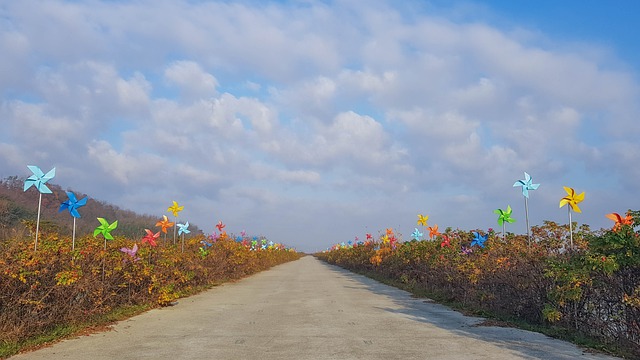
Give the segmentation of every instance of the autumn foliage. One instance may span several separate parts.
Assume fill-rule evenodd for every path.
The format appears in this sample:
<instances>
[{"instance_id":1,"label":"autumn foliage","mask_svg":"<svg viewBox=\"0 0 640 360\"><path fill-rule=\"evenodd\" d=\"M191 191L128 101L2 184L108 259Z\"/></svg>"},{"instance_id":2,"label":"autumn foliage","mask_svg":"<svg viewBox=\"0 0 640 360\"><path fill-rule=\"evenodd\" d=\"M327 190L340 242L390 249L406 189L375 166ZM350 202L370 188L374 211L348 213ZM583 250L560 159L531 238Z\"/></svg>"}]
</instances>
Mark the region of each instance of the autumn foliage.
<instances>
[{"instance_id":1,"label":"autumn foliage","mask_svg":"<svg viewBox=\"0 0 640 360\"><path fill-rule=\"evenodd\" d=\"M316 254L321 259L348 269L382 278L429 295L437 300L459 304L468 309L502 318L522 321L552 329L558 333L577 334L611 344L636 357L640 357L640 231L636 232L631 223L618 224L611 230L591 231L585 224L573 234L574 248L569 247L569 226L546 221L542 226L533 226L531 244L526 236L508 234L504 240L492 230L478 233L489 236L483 247L471 245L474 238L473 232L449 229L430 240L391 243L383 238L389 234L382 235L379 240L333 246L331 250ZM640 224L640 212L630 212L634 219L634 224Z\"/></svg>"},{"instance_id":2,"label":"autumn foliage","mask_svg":"<svg viewBox=\"0 0 640 360\"><path fill-rule=\"evenodd\" d=\"M105 314L117 308L135 305L161 306L171 304L181 296L227 281L241 278L281 263L300 258L300 254L283 247L251 248L224 235L216 240L207 239L206 251L202 249L204 237L200 235L187 239L184 252L170 241L160 239L157 247L139 243L139 239L132 240L118 236L108 242L105 251L103 238L87 236L76 239L76 248L72 252L70 239L61 237L58 233L44 231L37 252L33 252L33 239L25 238L0 242L0 339L0 343L14 343L44 333L61 325L84 323L89 319ZM123 252L120 248L131 248L135 242L141 247L134 256Z\"/></svg>"}]
</instances>

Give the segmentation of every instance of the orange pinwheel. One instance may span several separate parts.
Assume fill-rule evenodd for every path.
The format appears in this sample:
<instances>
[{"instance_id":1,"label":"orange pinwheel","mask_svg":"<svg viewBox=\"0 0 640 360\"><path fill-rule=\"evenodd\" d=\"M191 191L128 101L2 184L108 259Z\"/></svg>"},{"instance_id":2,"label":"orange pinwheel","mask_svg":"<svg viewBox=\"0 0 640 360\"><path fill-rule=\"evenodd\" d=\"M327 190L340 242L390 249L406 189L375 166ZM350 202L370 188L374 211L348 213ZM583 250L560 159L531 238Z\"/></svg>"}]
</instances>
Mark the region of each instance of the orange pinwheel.
<instances>
[{"instance_id":1,"label":"orange pinwheel","mask_svg":"<svg viewBox=\"0 0 640 360\"><path fill-rule=\"evenodd\" d=\"M623 218L617 213L612 213L604 215L608 218L614 221L615 223L613 229L615 231L617 231L621 226L626 225L633 225L633 219L629 213L628 212L626 216L627 217Z\"/></svg>"},{"instance_id":2,"label":"orange pinwheel","mask_svg":"<svg viewBox=\"0 0 640 360\"><path fill-rule=\"evenodd\" d=\"M148 243L153 247L157 246L156 239L160 236L160 232L158 232L154 234L151 230L147 229L145 229L146 235L141 239L142 243Z\"/></svg>"},{"instance_id":3,"label":"orange pinwheel","mask_svg":"<svg viewBox=\"0 0 640 360\"><path fill-rule=\"evenodd\" d=\"M426 216L424 215L418 214L418 219L417 223L418 225L427 226L427 222L429 217L427 214Z\"/></svg>"},{"instance_id":4,"label":"orange pinwheel","mask_svg":"<svg viewBox=\"0 0 640 360\"><path fill-rule=\"evenodd\" d=\"M576 213L581 213L581 209L576 205L583 201L585 197L585 193L583 192L577 196L574 189L569 187L563 186L564 190L567 192L567 196L564 197L560 200L559 207L563 207L563 206L568 204Z\"/></svg>"},{"instance_id":5,"label":"orange pinwheel","mask_svg":"<svg viewBox=\"0 0 640 360\"><path fill-rule=\"evenodd\" d=\"M436 225L426 228L429 230L430 234L430 238L433 239L433 238L438 236L442 234L438 232L438 226L436 223Z\"/></svg>"},{"instance_id":6,"label":"orange pinwheel","mask_svg":"<svg viewBox=\"0 0 640 360\"><path fill-rule=\"evenodd\" d=\"M387 228L386 231L386 235L390 236L393 235L393 229L391 228Z\"/></svg>"},{"instance_id":7,"label":"orange pinwheel","mask_svg":"<svg viewBox=\"0 0 640 360\"><path fill-rule=\"evenodd\" d=\"M175 224L174 223L169 221L166 215L163 215L163 219L159 221L155 224L156 227L160 227L162 232L166 234L167 233L167 229L173 226Z\"/></svg>"}]
</instances>

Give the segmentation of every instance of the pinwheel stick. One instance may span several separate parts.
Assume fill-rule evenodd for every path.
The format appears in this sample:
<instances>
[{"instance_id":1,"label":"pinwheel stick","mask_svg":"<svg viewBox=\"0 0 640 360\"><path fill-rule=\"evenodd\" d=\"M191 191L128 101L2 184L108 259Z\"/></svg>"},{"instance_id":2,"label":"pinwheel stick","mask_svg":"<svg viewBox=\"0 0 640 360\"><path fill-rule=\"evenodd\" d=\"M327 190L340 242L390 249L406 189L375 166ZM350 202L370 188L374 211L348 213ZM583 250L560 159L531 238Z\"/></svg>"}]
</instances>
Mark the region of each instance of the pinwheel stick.
<instances>
[{"instance_id":1,"label":"pinwheel stick","mask_svg":"<svg viewBox=\"0 0 640 360\"><path fill-rule=\"evenodd\" d=\"M505 223L503 220L502 227L503 232L502 230L503 243L505 240L505 234L506 230L505 227Z\"/></svg>"},{"instance_id":2,"label":"pinwheel stick","mask_svg":"<svg viewBox=\"0 0 640 360\"><path fill-rule=\"evenodd\" d=\"M39 194L38 211L37 215L36 232L34 248L34 252L37 251L38 236L39 228L39 222L41 210L41 203L42 193L40 192Z\"/></svg>"},{"instance_id":3,"label":"pinwheel stick","mask_svg":"<svg viewBox=\"0 0 640 360\"><path fill-rule=\"evenodd\" d=\"M174 246L176 244L177 228L178 220L176 215L174 225L174 237L173 242Z\"/></svg>"},{"instance_id":4,"label":"pinwheel stick","mask_svg":"<svg viewBox=\"0 0 640 360\"><path fill-rule=\"evenodd\" d=\"M529 198L525 197L525 215L527 231L528 243L530 247L531 244L531 239L529 222L528 207L528 199Z\"/></svg>"},{"instance_id":5,"label":"pinwheel stick","mask_svg":"<svg viewBox=\"0 0 640 360\"><path fill-rule=\"evenodd\" d=\"M572 207L568 206L567 205L569 218L570 236L570 247L573 248L572 228L572 223L571 208Z\"/></svg>"},{"instance_id":6,"label":"pinwheel stick","mask_svg":"<svg viewBox=\"0 0 640 360\"><path fill-rule=\"evenodd\" d=\"M183 232L182 237L182 241L181 252L184 253L184 238L185 236Z\"/></svg>"},{"instance_id":7,"label":"pinwheel stick","mask_svg":"<svg viewBox=\"0 0 640 360\"><path fill-rule=\"evenodd\" d=\"M75 248L75 242L76 224L76 219L77 218L73 217L73 224L72 241L72 252Z\"/></svg>"}]
</instances>

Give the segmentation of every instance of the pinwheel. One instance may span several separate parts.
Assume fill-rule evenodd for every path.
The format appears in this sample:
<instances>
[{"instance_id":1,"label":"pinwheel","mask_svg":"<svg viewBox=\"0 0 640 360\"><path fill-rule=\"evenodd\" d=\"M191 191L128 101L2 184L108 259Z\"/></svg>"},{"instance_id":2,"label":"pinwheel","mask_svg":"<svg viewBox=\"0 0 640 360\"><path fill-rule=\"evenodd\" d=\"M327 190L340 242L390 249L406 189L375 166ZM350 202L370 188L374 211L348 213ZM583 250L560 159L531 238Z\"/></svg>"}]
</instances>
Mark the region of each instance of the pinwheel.
<instances>
[{"instance_id":1,"label":"pinwheel","mask_svg":"<svg viewBox=\"0 0 640 360\"><path fill-rule=\"evenodd\" d=\"M428 229L430 233L430 237L432 240L435 236L436 237L441 234L438 230L438 226L437 224L432 227L428 227L427 229Z\"/></svg>"},{"instance_id":2,"label":"pinwheel","mask_svg":"<svg viewBox=\"0 0 640 360\"><path fill-rule=\"evenodd\" d=\"M467 255L471 254L473 251L474 250L470 247L468 247L462 246L461 250L462 254Z\"/></svg>"},{"instance_id":3,"label":"pinwheel","mask_svg":"<svg viewBox=\"0 0 640 360\"><path fill-rule=\"evenodd\" d=\"M200 254L201 258L205 258L209 253L209 250L206 249L202 247L200 247L199 250L199 256Z\"/></svg>"},{"instance_id":4,"label":"pinwheel","mask_svg":"<svg viewBox=\"0 0 640 360\"><path fill-rule=\"evenodd\" d=\"M30 169L33 175L32 175L25 180L24 187L25 193L32 185L39 191L38 212L37 214L36 231L34 247L34 251L37 251L38 236L39 230L39 222L41 210L41 201L43 193L48 194L53 192L46 186L46 182L52 179L55 175L55 167L46 174L44 174L40 168L32 165L26 166Z\"/></svg>"},{"instance_id":5,"label":"pinwheel","mask_svg":"<svg viewBox=\"0 0 640 360\"><path fill-rule=\"evenodd\" d=\"M368 241L373 239L372 235L370 233L366 233L366 240Z\"/></svg>"},{"instance_id":6,"label":"pinwheel","mask_svg":"<svg viewBox=\"0 0 640 360\"><path fill-rule=\"evenodd\" d=\"M103 218L97 218L101 225L97 227L94 231L94 235L93 233L94 239L98 234L102 234L104 238L104 248L106 251L106 240L112 240L114 239L110 232L117 228L118 222L117 220L110 224Z\"/></svg>"},{"instance_id":7,"label":"pinwheel","mask_svg":"<svg viewBox=\"0 0 640 360\"><path fill-rule=\"evenodd\" d=\"M119 250L122 252L126 254L135 262L135 261L139 261L140 259L141 258L137 257L138 245L136 244L135 243L131 249L130 249L126 247L123 247ZM123 260L126 262L127 260L128 259Z\"/></svg>"},{"instance_id":8,"label":"pinwheel","mask_svg":"<svg viewBox=\"0 0 640 360\"><path fill-rule=\"evenodd\" d=\"M154 234L151 230L147 229L145 229L146 235L141 239L142 243L149 243L149 245L154 247L158 246L156 241L159 237L160 235L160 231Z\"/></svg>"},{"instance_id":9,"label":"pinwheel","mask_svg":"<svg viewBox=\"0 0 640 360\"><path fill-rule=\"evenodd\" d=\"M184 234L189 234L190 232L190 230L188 230L189 224L188 220L185 224L177 224L176 226L179 228L178 233L179 236L182 235L181 247L181 251L184 252Z\"/></svg>"},{"instance_id":10,"label":"pinwheel","mask_svg":"<svg viewBox=\"0 0 640 360\"><path fill-rule=\"evenodd\" d=\"M416 240L421 240L421 238L423 235L416 227L415 230L412 235L412 238Z\"/></svg>"},{"instance_id":11,"label":"pinwheel","mask_svg":"<svg viewBox=\"0 0 640 360\"><path fill-rule=\"evenodd\" d=\"M418 219L417 223L418 225L427 226L427 222L429 217L427 214L426 216L424 215L418 214Z\"/></svg>"},{"instance_id":12,"label":"pinwheel","mask_svg":"<svg viewBox=\"0 0 640 360\"><path fill-rule=\"evenodd\" d=\"M177 223L177 221L178 213L184 209L184 206L179 206L177 202L176 201L172 201L173 205L169 207L168 207L167 211L172 213L176 219L175 223ZM174 227L174 245L176 241L176 227Z\"/></svg>"},{"instance_id":13,"label":"pinwheel","mask_svg":"<svg viewBox=\"0 0 640 360\"><path fill-rule=\"evenodd\" d=\"M528 205L529 191L538 189L541 184L533 184L531 176L526 172L524 172L525 178L524 180L519 180L514 183L513 187L522 186L522 193L524 197L525 201L525 212L527 232L528 240L530 244L531 241L530 229L529 222L528 209Z\"/></svg>"},{"instance_id":14,"label":"pinwheel","mask_svg":"<svg viewBox=\"0 0 640 360\"><path fill-rule=\"evenodd\" d=\"M156 227L160 227L160 231L164 233L164 240L166 244L166 239L167 229L175 225L174 224L174 223L169 221L167 216L163 214L163 219L158 221L155 225Z\"/></svg>"},{"instance_id":15,"label":"pinwheel","mask_svg":"<svg viewBox=\"0 0 640 360\"><path fill-rule=\"evenodd\" d=\"M225 228L226 225L221 222L223 221L219 221L217 225L216 223L216 228L218 228L218 230L222 233L224 228Z\"/></svg>"},{"instance_id":16,"label":"pinwheel","mask_svg":"<svg viewBox=\"0 0 640 360\"><path fill-rule=\"evenodd\" d=\"M628 225L632 226L633 224L633 219L631 215L632 214L627 213L626 217L622 218L618 213L612 213L604 215L615 222L613 229L615 231L619 230L620 227L624 225Z\"/></svg>"},{"instance_id":17,"label":"pinwheel","mask_svg":"<svg viewBox=\"0 0 640 360\"><path fill-rule=\"evenodd\" d=\"M171 222L170 222L165 214L164 216L163 214L163 219L158 221L155 225L156 227L160 227L162 232L166 234L167 233L167 229L173 226L175 224Z\"/></svg>"},{"instance_id":18,"label":"pinwheel","mask_svg":"<svg viewBox=\"0 0 640 360\"><path fill-rule=\"evenodd\" d=\"M482 235L478 232L473 231L475 232L473 232L474 237L471 243L471 247L472 246L476 245L482 248L486 247L485 246L484 244L488 237L488 235Z\"/></svg>"},{"instance_id":19,"label":"pinwheel","mask_svg":"<svg viewBox=\"0 0 640 360\"><path fill-rule=\"evenodd\" d=\"M503 240L504 242L505 236L505 223L514 223L516 220L511 217L512 211L510 205L508 205L506 211L501 209L497 209L493 212L498 215L498 219L497 220L498 224L502 226L502 230Z\"/></svg>"},{"instance_id":20,"label":"pinwheel","mask_svg":"<svg viewBox=\"0 0 640 360\"><path fill-rule=\"evenodd\" d=\"M572 208L575 212L581 213L581 209L579 208L577 204L583 201L585 196L584 192L576 196L575 189L565 186L563 187L568 196L563 197L560 201L559 206L560 208L565 205L567 205L569 217L570 233L570 246L573 247L572 234L572 219L571 212Z\"/></svg>"},{"instance_id":21,"label":"pinwheel","mask_svg":"<svg viewBox=\"0 0 640 360\"><path fill-rule=\"evenodd\" d=\"M440 245L441 245L441 248L446 247L451 247L450 240L449 236L445 234L446 235L442 235L443 240Z\"/></svg>"},{"instance_id":22,"label":"pinwheel","mask_svg":"<svg viewBox=\"0 0 640 360\"><path fill-rule=\"evenodd\" d=\"M67 208L73 218L72 246L72 250L76 249L75 248L75 241L76 223L76 219L81 217L78 211L78 207L79 208L86 205L87 201L87 197L80 200L78 200L73 192L67 191L68 200L60 204L59 213Z\"/></svg>"}]
</instances>

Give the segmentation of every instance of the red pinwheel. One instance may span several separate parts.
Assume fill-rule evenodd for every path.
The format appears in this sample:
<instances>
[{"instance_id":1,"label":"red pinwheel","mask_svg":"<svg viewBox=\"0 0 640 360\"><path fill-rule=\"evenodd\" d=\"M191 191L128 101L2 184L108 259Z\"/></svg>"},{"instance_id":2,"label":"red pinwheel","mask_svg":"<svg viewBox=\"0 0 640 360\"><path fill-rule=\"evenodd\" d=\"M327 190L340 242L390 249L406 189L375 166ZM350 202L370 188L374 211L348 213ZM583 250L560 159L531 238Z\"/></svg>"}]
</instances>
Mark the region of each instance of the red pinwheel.
<instances>
[{"instance_id":1,"label":"red pinwheel","mask_svg":"<svg viewBox=\"0 0 640 360\"><path fill-rule=\"evenodd\" d=\"M223 221L219 221L217 225L216 226L220 232L222 232L226 225L221 222Z\"/></svg>"},{"instance_id":2,"label":"red pinwheel","mask_svg":"<svg viewBox=\"0 0 640 360\"><path fill-rule=\"evenodd\" d=\"M157 245L156 239L158 239L160 235L160 231L154 234L151 230L147 229L145 229L146 235L141 239L142 243L149 243L151 246L156 247Z\"/></svg>"},{"instance_id":3,"label":"red pinwheel","mask_svg":"<svg viewBox=\"0 0 640 360\"><path fill-rule=\"evenodd\" d=\"M440 245L441 245L442 248L447 247L451 247L450 240L449 236L445 234L446 235L442 235L443 240Z\"/></svg>"}]
</instances>

